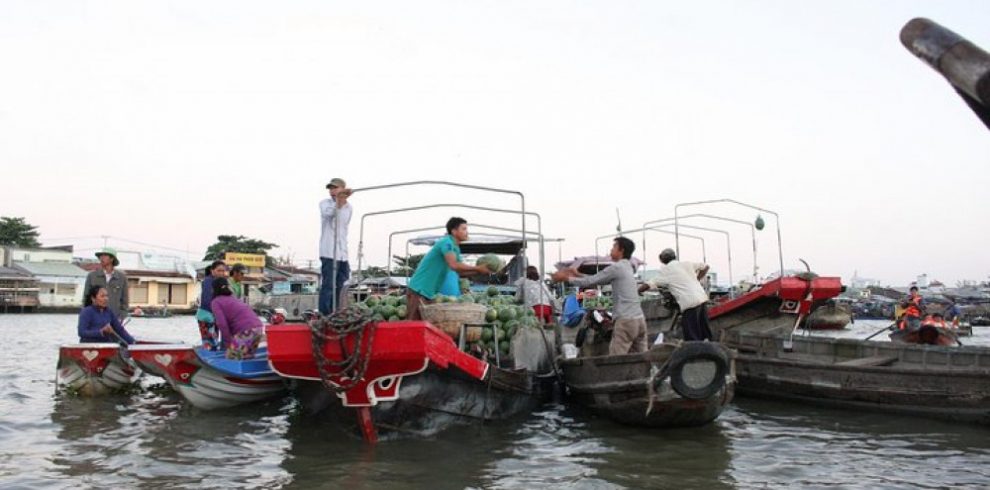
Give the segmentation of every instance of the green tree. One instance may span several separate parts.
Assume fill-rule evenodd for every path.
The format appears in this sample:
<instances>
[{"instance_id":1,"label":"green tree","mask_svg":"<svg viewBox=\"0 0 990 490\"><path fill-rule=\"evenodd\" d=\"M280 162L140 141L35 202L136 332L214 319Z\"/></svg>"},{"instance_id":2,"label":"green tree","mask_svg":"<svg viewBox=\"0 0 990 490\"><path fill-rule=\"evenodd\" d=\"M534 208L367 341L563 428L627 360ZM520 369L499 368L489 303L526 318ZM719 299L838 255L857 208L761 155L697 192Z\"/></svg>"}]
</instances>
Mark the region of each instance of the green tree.
<instances>
[{"instance_id":1,"label":"green tree","mask_svg":"<svg viewBox=\"0 0 990 490\"><path fill-rule=\"evenodd\" d=\"M31 225L25 221L25 218L4 217L0 217L0 245L34 248L40 247L41 243L37 239L39 235L36 226Z\"/></svg>"},{"instance_id":2,"label":"green tree","mask_svg":"<svg viewBox=\"0 0 990 490\"><path fill-rule=\"evenodd\" d=\"M393 274L400 275L412 274L418 266L422 259L424 258L425 254L416 254L410 256L408 258L396 255L393 255L395 266L393 270Z\"/></svg>"},{"instance_id":3,"label":"green tree","mask_svg":"<svg viewBox=\"0 0 990 490\"><path fill-rule=\"evenodd\" d=\"M258 239L248 238L238 235L218 235L217 242L209 246L203 260L216 260L223 259L224 253L230 252L237 253L266 254L266 264L270 266L275 264L275 259L266 253L279 245L267 242Z\"/></svg>"},{"instance_id":4,"label":"green tree","mask_svg":"<svg viewBox=\"0 0 990 490\"><path fill-rule=\"evenodd\" d=\"M369 278L386 277L387 275L385 267L373 266L367 266L361 273L362 278Z\"/></svg>"}]
</instances>

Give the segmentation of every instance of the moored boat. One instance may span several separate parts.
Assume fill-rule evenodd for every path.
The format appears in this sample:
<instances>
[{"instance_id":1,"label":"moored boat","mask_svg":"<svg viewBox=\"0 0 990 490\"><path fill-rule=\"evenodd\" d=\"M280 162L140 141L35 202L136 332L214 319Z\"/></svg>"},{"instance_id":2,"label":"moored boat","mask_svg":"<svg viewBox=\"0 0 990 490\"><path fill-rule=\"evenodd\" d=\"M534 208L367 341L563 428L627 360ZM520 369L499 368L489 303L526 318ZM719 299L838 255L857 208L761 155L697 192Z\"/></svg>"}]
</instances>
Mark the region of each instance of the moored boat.
<instances>
[{"instance_id":1,"label":"moored boat","mask_svg":"<svg viewBox=\"0 0 990 490\"><path fill-rule=\"evenodd\" d=\"M140 373L121 356L120 345L113 343L83 343L60 346L56 380L57 386L61 389L66 388L83 396L99 396L126 388L136 381Z\"/></svg>"},{"instance_id":2,"label":"moored boat","mask_svg":"<svg viewBox=\"0 0 990 490\"><path fill-rule=\"evenodd\" d=\"M792 334L803 316L814 310L816 303L837 295L841 289L839 279L823 277L805 279L785 277L710 310L712 328L721 342L737 351L737 391L742 396L788 399L803 402L914 415L950 420L990 424L990 393L986 381L990 375L990 348L972 346L958 347L818 337Z\"/></svg>"},{"instance_id":3,"label":"moored boat","mask_svg":"<svg viewBox=\"0 0 990 490\"><path fill-rule=\"evenodd\" d=\"M939 327L931 325L923 325L919 328L914 330L908 329L898 329L889 334L890 342L910 344L949 346L962 345L956 333L947 328Z\"/></svg>"},{"instance_id":4,"label":"moored boat","mask_svg":"<svg viewBox=\"0 0 990 490\"><path fill-rule=\"evenodd\" d=\"M739 351L737 372L739 379L738 391L742 395L765 398L786 399L817 404L921 416L953 421L990 424L990 349L972 346L956 347L905 344L807 336L795 337L786 349L784 344L787 338L772 334L750 333L742 335L731 333L727 341Z\"/></svg>"},{"instance_id":5,"label":"moored boat","mask_svg":"<svg viewBox=\"0 0 990 490\"><path fill-rule=\"evenodd\" d=\"M849 309L843 306L830 302L817 308L807 316L804 323L804 327L810 330L840 330L845 328L852 320L852 315Z\"/></svg>"},{"instance_id":6,"label":"moored boat","mask_svg":"<svg viewBox=\"0 0 990 490\"><path fill-rule=\"evenodd\" d=\"M522 370L505 369L462 352L447 334L425 321L397 321L393 322L368 322L339 336L327 331L325 343L317 336L315 348L313 331L309 325L290 325L270 326L267 330L270 361L274 370L282 376L307 381L299 383L297 393L307 411L328 413L331 418L358 429L369 442L377 441L379 433L431 436L451 427L505 419L529 412L540 403L543 392L533 373Z\"/></svg>"},{"instance_id":7,"label":"moored boat","mask_svg":"<svg viewBox=\"0 0 990 490\"><path fill-rule=\"evenodd\" d=\"M186 344L140 344L129 347L132 358L142 369L152 374L163 376L178 393L195 407L208 410L223 408L259 401L281 395L287 388L284 380L272 371L268 364L267 349L263 346L259 348L252 359L239 360L227 359L223 351L212 351Z\"/></svg>"},{"instance_id":8,"label":"moored boat","mask_svg":"<svg viewBox=\"0 0 990 490\"><path fill-rule=\"evenodd\" d=\"M735 382L734 366L731 352L720 344L709 342L668 342L641 353L607 356L579 357L561 360L560 364L570 399L594 412L624 424L651 427L683 427L704 425L718 417L724 408L733 398Z\"/></svg>"}]
</instances>

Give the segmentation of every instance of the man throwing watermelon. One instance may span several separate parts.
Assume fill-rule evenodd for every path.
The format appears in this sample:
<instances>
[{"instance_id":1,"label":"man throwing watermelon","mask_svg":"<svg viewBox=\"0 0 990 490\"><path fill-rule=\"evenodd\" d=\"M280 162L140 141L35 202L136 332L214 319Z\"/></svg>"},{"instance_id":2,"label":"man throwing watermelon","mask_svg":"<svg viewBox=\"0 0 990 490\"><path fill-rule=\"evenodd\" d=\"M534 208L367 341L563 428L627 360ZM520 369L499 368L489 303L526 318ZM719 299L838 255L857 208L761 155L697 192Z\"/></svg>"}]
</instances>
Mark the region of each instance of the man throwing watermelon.
<instances>
[{"instance_id":1,"label":"man throwing watermelon","mask_svg":"<svg viewBox=\"0 0 990 490\"><path fill-rule=\"evenodd\" d=\"M467 221L458 217L451 217L446 224L447 235L437 241L422 259L408 284L407 297L407 320L422 320L420 305L432 303L441 288L448 273L452 270L462 277L477 274L488 274L492 272L486 265L473 266L463 263L459 245L468 239L468 230Z\"/></svg>"}]
</instances>

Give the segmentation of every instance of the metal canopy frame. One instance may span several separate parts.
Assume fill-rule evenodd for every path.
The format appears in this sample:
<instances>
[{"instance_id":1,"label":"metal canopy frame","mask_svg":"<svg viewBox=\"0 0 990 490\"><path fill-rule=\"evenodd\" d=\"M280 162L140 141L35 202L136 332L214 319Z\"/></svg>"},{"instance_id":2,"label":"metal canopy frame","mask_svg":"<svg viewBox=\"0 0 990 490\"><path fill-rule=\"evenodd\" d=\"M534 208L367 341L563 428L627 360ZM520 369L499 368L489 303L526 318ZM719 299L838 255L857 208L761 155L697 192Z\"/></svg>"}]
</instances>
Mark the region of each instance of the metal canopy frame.
<instances>
[{"instance_id":1,"label":"metal canopy frame","mask_svg":"<svg viewBox=\"0 0 990 490\"><path fill-rule=\"evenodd\" d=\"M534 216L537 220L538 235L542 237L542 217L537 213L533 212L517 211L509 209L488 207L454 203L440 203L427 205L399 208L377 211L364 214L361 218L360 227L358 261L358 270L361 270L363 263L363 240L365 219L371 216L377 216L430 209L445 208L462 208L504 213L518 214L522 215L522 220L524 224L521 230L521 238L523 242L521 253L525 254L527 242L525 238L528 234L525 227L525 220L526 216ZM541 243L538 251L541 267L545 261L543 244ZM546 271L540 270L541 276Z\"/></svg>"},{"instance_id":2,"label":"metal canopy frame","mask_svg":"<svg viewBox=\"0 0 990 490\"><path fill-rule=\"evenodd\" d=\"M751 237L753 254L753 280L756 281L758 268L757 255L757 249L756 230L753 223L741 220L729 218L711 214L699 213L696 213L678 217L681 219L698 218L705 218L734 223L749 227L751 233ZM674 223L675 217L667 217L649 221L644 223L643 227L663 223ZM646 250L646 237L644 233L643 242L643 249ZM718 230L728 231L719 227Z\"/></svg>"},{"instance_id":3,"label":"metal canopy frame","mask_svg":"<svg viewBox=\"0 0 990 490\"><path fill-rule=\"evenodd\" d=\"M535 232L527 232L528 235L536 237L542 247L545 242L558 242L558 255L560 255L560 244L566 239L560 238L546 238ZM392 236L396 234L407 233L437 229L446 229L443 227L437 227L436 226L423 229L407 230L394 232L390 236L389 247L391 251L392 240ZM487 229L492 229L497 231L518 232L521 230L495 226L479 224L472 224L475 226ZM414 238L406 239L405 250L407 261L410 256L410 245ZM540 271L542 281L545 274L544 270L545 268L541 258ZM543 298L543 292L541 287L540 295L541 301ZM532 241L532 238L527 238L527 241ZM409 278L408 274L406 277Z\"/></svg>"},{"instance_id":4,"label":"metal canopy frame","mask_svg":"<svg viewBox=\"0 0 990 490\"><path fill-rule=\"evenodd\" d=\"M652 231L676 236L675 232L664 230L660 227L645 227L636 229L626 230L619 232L596 237L594 248L596 257L599 257L599 242L604 239L613 238L623 236L628 233L632 233ZM680 234L683 236L700 240L702 245L703 259L707 261L707 254L705 240L703 237L694 235Z\"/></svg>"},{"instance_id":5,"label":"metal canopy frame","mask_svg":"<svg viewBox=\"0 0 990 490\"><path fill-rule=\"evenodd\" d=\"M727 247L728 273L730 285L734 284L732 269L731 238L730 234L727 230L689 225L681 225L681 227L698 230L719 233L725 236ZM651 228L654 231L659 231L658 228L667 228L673 226L673 223L664 223ZM644 251L643 249L644 257L645 257L646 252L645 248L646 236L645 230L643 234ZM703 252L704 260L707 264L707 256ZM645 268L645 260L644 262L644 270Z\"/></svg>"},{"instance_id":6,"label":"metal canopy frame","mask_svg":"<svg viewBox=\"0 0 990 490\"><path fill-rule=\"evenodd\" d=\"M676 204L674 208L675 212L674 218L675 228L675 233L679 234L680 220L680 208L685 207L698 206L725 203L734 204L738 206L747 208L772 215L774 216L777 235L777 240L780 271L780 276L784 277L784 270L781 237L781 231L779 214L771 210L742 202L732 199L718 199L714 200L710 200L682 203ZM679 256L679 235L675 240L677 247L677 252ZM755 238L754 240L754 251L755 249Z\"/></svg>"},{"instance_id":7,"label":"metal canopy frame","mask_svg":"<svg viewBox=\"0 0 990 490\"><path fill-rule=\"evenodd\" d=\"M435 185L477 190L499 194L510 194L520 197L520 208L519 212L520 216L524 251L526 244L526 201L523 192L513 190L447 181L431 180L423 180L379 185L353 189L352 194L405 187ZM358 272L361 271L363 252L364 219L368 214L362 216L359 242L358 261ZM338 295L336 289L336 280L333 284L333 311L337 308ZM336 240L335 238L333 264L336 269Z\"/></svg>"},{"instance_id":8,"label":"metal canopy frame","mask_svg":"<svg viewBox=\"0 0 990 490\"><path fill-rule=\"evenodd\" d=\"M398 235L435 230L445 230L445 226L433 226L416 228L393 231L389 234L388 249L388 262L385 270L391 275L391 262L394 236ZM519 232L522 230L516 229L476 223L471 223L470 226L486 229L509 232ZM542 247L544 242L550 241L551 242L555 241L559 243L565 240L560 238L552 239L548 239L536 232L527 232L527 235L536 237ZM408 247L412 239L406 241L406 257L409 258ZM525 241L534 241L530 237Z\"/></svg>"}]
</instances>

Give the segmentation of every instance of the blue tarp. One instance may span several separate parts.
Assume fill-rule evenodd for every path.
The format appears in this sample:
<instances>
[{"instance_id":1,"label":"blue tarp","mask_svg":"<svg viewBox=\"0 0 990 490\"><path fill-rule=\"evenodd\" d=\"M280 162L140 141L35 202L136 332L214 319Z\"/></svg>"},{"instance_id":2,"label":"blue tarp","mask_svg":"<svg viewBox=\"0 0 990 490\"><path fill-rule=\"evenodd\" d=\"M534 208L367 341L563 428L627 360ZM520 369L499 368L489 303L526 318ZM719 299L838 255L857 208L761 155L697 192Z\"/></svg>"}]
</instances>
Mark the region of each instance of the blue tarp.
<instances>
[{"instance_id":1,"label":"blue tarp","mask_svg":"<svg viewBox=\"0 0 990 490\"><path fill-rule=\"evenodd\" d=\"M225 374L241 378L248 379L274 375L268 363L268 358L267 347L261 347L256 351L254 359L241 360L227 359L223 350L215 351L211 351L198 347L195 351L200 360L211 367Z\"/></svg>"},{"instance_id":2,"label":"blue tarp","mask_svg":"<svg viewBox=\"0 0 990 490\"><path fill-rule=\"evenodd\" d=\"M569 327L575 327L580 324L584 317L585 311L581 306L578 301L575 294L570 294L565 297L562 311L559 322L563 325Z\"/></svg>"}]
</instances>

